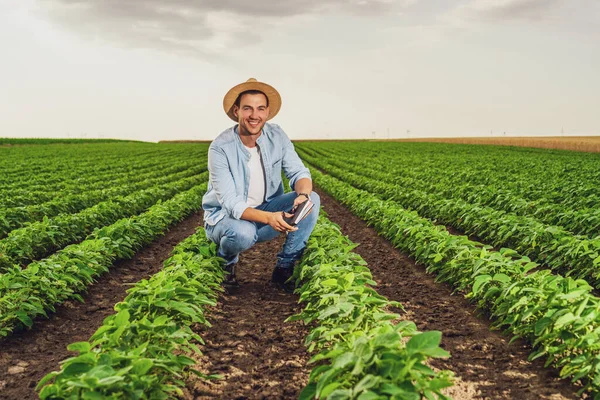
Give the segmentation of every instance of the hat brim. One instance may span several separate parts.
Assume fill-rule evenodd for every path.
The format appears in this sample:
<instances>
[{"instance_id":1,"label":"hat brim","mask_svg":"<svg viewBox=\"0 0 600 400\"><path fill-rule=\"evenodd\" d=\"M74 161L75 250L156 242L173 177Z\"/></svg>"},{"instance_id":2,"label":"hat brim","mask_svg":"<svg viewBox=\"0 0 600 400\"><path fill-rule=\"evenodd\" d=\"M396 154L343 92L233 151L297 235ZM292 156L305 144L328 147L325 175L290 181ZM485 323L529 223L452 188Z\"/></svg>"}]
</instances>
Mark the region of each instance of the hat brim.
<instances>
[{"instance_id":1,"label":"hat brim","mask_svg":"<svg viewBox=\"0 0 600 400\"><path fill-rule=\"evenodd\" d=\"M225 112L233 121L238 122L238 118L234 114L233 110L235 102L240 93L250 90L257 90L265 94L268 99L269 107L269 115L267 121L275 117L281 108L281 97L277 90L265 83L256 81L249 81L236 85L228 91L223 100L223 107Z\"/></svg>"}]
</instances>

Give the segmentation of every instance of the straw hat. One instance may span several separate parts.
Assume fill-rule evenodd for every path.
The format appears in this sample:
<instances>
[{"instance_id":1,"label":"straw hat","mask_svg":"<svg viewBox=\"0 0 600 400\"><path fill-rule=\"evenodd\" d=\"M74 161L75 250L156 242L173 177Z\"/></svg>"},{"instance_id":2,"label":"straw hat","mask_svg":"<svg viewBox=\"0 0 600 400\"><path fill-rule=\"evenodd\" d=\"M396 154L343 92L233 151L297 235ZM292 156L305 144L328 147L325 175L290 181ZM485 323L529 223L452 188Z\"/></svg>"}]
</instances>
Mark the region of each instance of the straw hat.
<instances>
[{"instance_id":1,"label":"straw hat","mask_svg":"<svg viewBox=\"0 0 600 400\"><path fill-rule=\"evenodd\" d=\"M235 86L228 91L223 100L223 107L225 112L230 118L236 122L239 122L233 112L233 107L236 100L240 93L250 90L257 90L263 92L268 99L269 107L269 117L266 119L269 120L276 116L280 109L281 105L281 97L277 90L265 83L257 81L255 78L250 78L245 82Z\"/></svg>"}]
</instances>

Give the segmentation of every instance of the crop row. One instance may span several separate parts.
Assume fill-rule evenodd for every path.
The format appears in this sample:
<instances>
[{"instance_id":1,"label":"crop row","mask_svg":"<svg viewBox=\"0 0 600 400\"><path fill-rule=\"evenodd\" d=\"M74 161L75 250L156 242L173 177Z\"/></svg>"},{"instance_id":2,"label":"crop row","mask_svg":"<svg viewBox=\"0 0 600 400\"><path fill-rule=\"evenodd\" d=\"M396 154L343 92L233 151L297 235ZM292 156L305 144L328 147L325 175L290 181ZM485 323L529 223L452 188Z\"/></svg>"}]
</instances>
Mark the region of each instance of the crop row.
<instances>
[{"instance_id":1,"label":"crop row","mask_svg":"<svg viewBox=\"0 0 600 400\"><path fill-rule=\"evenodd\" d=\"M132 257L136 251L164 233L168 227L201 208L201 198L208 184L204 183L163 202L159 202L140 215L121 219L113 224L97 230L81 243L68 246L47 258L30 264L24 269L13 267L0 277L0 336L6 336L20 325L31 326L35 317L45 315L57 305L68 299L82 299L78 293L86 288L98 276L107 271L115 259L127 259Z\"/></svg>"},{"instance_id":2,"label":"crop row","mask_svg":"<svg viewBox=\"0 0 600 400\"><path fill-rule=\"evenodd\" d=\"M595 204L591 199L600 199L600 187L596 184L600 179L600 160L596 154L560 151L551 151L543 149L527 149L481 146L458 146L452 145L432 146L421 144L423 150L414 152L412 146L406 147L406 151L412 154L412 163L418 168L425 164L438 169L437 176L454 175L457 183L467 180L508 190L532 200L545 199L566 207L579 208L591 207ZM406 152L400 156L393 151L405 146L397 144L401 146L387 146L387 151L381 152L382 160L395 167L402 165ZM437 154L441 149L441 155ZM427 161L423 165L421 161Z\"/></svg>"},{"instance_id":3,"label":"crop row","mask_svg":"<svg viewBox=\"0 0 600 400\"><path fill-rule=\"evenodd\" d=\"M162 170L156 169L148 173L112 180L110 189L97 189L75 194L68 194L41 204L9 208L0 210L0 239L6 237L9 232L23 226L29 222L39 221L46 217L50 218L62 213L75 213L116 196L124 196L136 191L154 186L179 180L189 176L198 174L206 170L206 165L191 166L187 163L181 163Z\"/></svg>"},{"instance_id":4,"label":"crop row","mask_svg":"<svg viewBox=\"0 0 600 400\"><path fill-rule=\"evenodd\" d=\"M85 185L78 181L72 181L65 185L64 189L56 190L52 190L44 188L26 189L20 190L19 193L0 195L0 207L5 208L14 208L40 204L57 200L61 197L88 193L91 191L103 190L114 187L113 181L127 181L128 179L135 180L140 173L132 172L131 174L119 175L109 175L101 179L100 178L93 182L89 182ZM156 166L150 168L152 174L164 168L164 164L160 163Z\"/></svg>"},{"instance_id":5,"label":"crop row","mask_svg":"<svg viewBox=\"0 0 600 400\"><path fill-rule=\"evenodd\" d=\"M518 216L487 207L471 204L459 199L445 198L435 193L428 193L383 182L340 169L320 160L310 159L309 162L324 169L330 174L361 189L371 192L384 199L394 200L404 207L418 211L422 215L453 226L492 244L511 248L557 271L574 277L588 280L594 286L600 288L600 238L592 239L579 235L574 235L558 226L549 226L529 217Z\"/></svg>"},{"instance_id":6,"label":"crop row","mask_svg":"<svg viewBox=\"0 0 600 400\"><path fill-rule=\"evenodd\" d=\"M170 258L164 262L164 269L147 280L142 280L129 290L126 299L115 306L116 313L105 319L103 324L92 336L89 341L73 343L67 348L79 354L64 361L60 371L51 372L38 383L41 399L87 398L160 399L183 394L180 387L184 386L183 377L190 372L209 378L191 367L196 362L188 356L200 352L197 343L203 343L201 337L192 331L191 327L196 324L211 326L205 319L204 308L208 305L215 305L223 275L221 260L216 257L215 245L208 243L203 229L199 228L196 234L189 237L175 247Z\"/></svg>"},{"instance_id":7,"label":"crop row","mask_svg":"<svg viewBox=\"0 0 600 400\"><path fill-rule=\"evenodd\" d=\"M533 200L524 199L521 195L502 188L497 188L484 184L475 184L468 182L457 182L456 176L448 170L446 174L435 174L432 170L426 169L417 171L407 174L389 163L376 160L365 161L361 158L355 157L339 156L332 154L325 158L327 162L337 167L361 174L380 181L390 183L400 187L408 187L436 193L440 196L461 199L469 203L485 206L522 216L529 216L545 224L558 225L573 233L586 235L593 237L600 235L600 209L593 207L573 209L551 202L544 198ZM325 157L320 153L319 158Z\"/></svg>"},{"instance_id":8,"label":"crop row","mask_svg":"<svg viewBox=\"0 0 600 400\"><path fill-rule=\"evenodd\" d=\"M128 168L128 162L140 157L151 159L159 155L175 154L157 147L152 150L148 147L143 150L138 146L126 146L126 150L114 145L108 147L95 145L93 146L72 146L60 148L56 147L21 147L10 152L5 149L0 149L3 157L0 161L0 166L5 172L0 179L2 184L30 180L32 174L47 177L51 174L62 176L67 176L74 172L88 172L98 166L101 172L112 168Z\"/></svg>"},{"instance_id":9,"label":"crop row","mask_svg":"<svg viewBox=\"0 0 600 400\"><path fill-rule=\"evenodd\" d=\"M337 226L320 216L319 222L312 233L302 260L295 272L295 278L303 285L296 290L300 295L300 302L305 303L303 311L287 320L299 320L314 326L306 340L309 351L318 351L309 362L318 364L312 371L307 385L300 395L300 399L408 399L435 398L446 399L441 390L452 385L452 374L448 371L435 372L425 364L429 358L448 357L448 353L439 347L442 334L438 331L419 333L412 321L392 322L401 316L386 310L391 307L401 308L400 303L389 301L372 288L375 284L364 260L352 250L356 245L343 235Z\"/></svg>"},{"instance_id":10,"label":"crop row","mask_svg":"<svg viewBox=\"0 0 600 400\"><path fill-rule=\"evenodd\" d=\"M371 398L376 393L395 399L444 397L439 390L452 384L449 371L434 372L423 363L427 358L448 356L439 346L440 332L418 333L412 322L390 323L399 316L383 309L397 304L386 300L365 284L374 284L363 260L350 250L355 246L341 235L338 228L322 219L315 231L296 276L303 281L302 300L308 304L303 313L295 317L307 322L318 321L318 325L307 339L311 349L321 349L312 362L330 362L316 367L301 398L342 398L343 393L356 398ZM182 394L180 390L186 373L193 372L205 378L212 378L190 368L195 362L187 356L201 350L195 345L203 340L189 328L195 322L209 326L204 316L203 306L214 304L222 273L220 261L215 256L215 246L207 242L201 227L197 234L178 245L174 256L165 262L165 269L147 281L141 281L130 291L126 299L115 307L117 313L109 317L88 342L73 343L69 349L80 354L64 361L60 371L50 373L40 381L38 388L42 399L75 397L164 398ZM403 338L411 338L404 345Z\"/></svg>"},{"instance_id":11,"label":"crop row","mask_svg":"<svg viewBox=\"0 0 600 400\"><path fill-rule=\"evenodd\" d=\"M318 185L347 206L357 215L364 219L397 247L407 252L419 262L427 266L428 271L437 274L437 280L450 283L458 289L467 291L470 298L477 302L482 309L487 310L495 321L494 325L520 337L528 339L534 348L529 358L546 357L546 364L559 368L561 377L570 377L573 381L582 380L584 391L591 391L597 396L600 392L600 298L592 295L592 287L583 280L577 280L552 274L548 269L531 272L538 265L525 257L520 257L513 251L506 249L492 253L489 248L462 236L450 235L443 226L437 226L427 219L420 217L416 212L403 209L400 204L392 201L384 201L365 191L357 189L337 179L313 169L312 176Z\"/></svg>"},{"instance_id":12,"label":"crop row","mask_svg":"<svg viewBox=\"0 0 600 400\"><path fill-rule=\"evenodd\" d=\"M30 179L34 179L38 182L21 187L13 187L16 185L4 185L0 193L0 204L6 206L35 204L52 194L80 193L95 189L105 188L112 185L113 180L120 180L128 178L134 178L141 174L156 172L167 166L175 164L181 164L181 159L176 156L162 157L149 160L139 160L123 167L125 168L109 168L103 172L97 170L91 169L87 171L81 171L72 178L66 179L67 178L56 177L56 183L47 182L42 179L38 179L37 175L32 174ZM191 160L185 160L189 163ZM44 197L44 192L47 193Z\"/></svg>"},{"instance_id":13,"label":"crop row","mask_svg":"<svg viewBox=\"0 0 600 400\"><path fill-rule=\"evenodd\" d=\"M208 172L166 184L135 192L126 196L118 196L95 205L78 213L72 214L61 214L53 218L47 218L10 232L8 236L0 241L0 272L13 268L17 268L31 261L47 255L67 245L81 240L95 229L113 223L119 219L140 213L160 200L165 200L180 192L206 181Z\"/></svg>"},{"instance_id":14,"label":"crop row","mask_svg":"<svg viewBox=\"0 0 600 400\"><path fill-rule=\"evenodd\" d=\"M97 168L102 172L112 169L124 169L133 168L146 160L150 163L159 158L179 159L189 156L201 156L206 153L206 145L192 146L162 145L146 143L130 143L94 144L67 146L24 146L17 148L0 148L0 167L7 172L1 178L3 183L9 183L21 180L26 181L33 175L48 175L67 176L73 172L78 171L84 174L88 174Z\"/></svg>"},{"instance_id":15,"label":"crop row","mask_svg":"<svg viewBox=\"0 0 600 400\"><path fill-rule=\"evenodd\" d=\"M127 157L122 154L118 157L114 155L106 155L106 159L97 160L91 163L87 160L82 160L77 157L81 164L76 165L60 173L52 170L47 172L31 171L27 174L20 177L5 177L6 181L2 186L1 194L16 195L28 190L42 189L55 190L62 190L69 182L78 181L84 184L96 182L120 174L131 174L138 170L146 170L160 166L178 159L178 154L171 154L166 153L159 153L152 157L145 155L135 155L131 157Z\"/></svg>"},{"instance_id":16,"label":"crop row","mask_svg":"<svg viewBox=\"0 0 600 400\"><path fill-rule=\"evenodd\" d=\"M383 167L384 171L392 170L399 176L417 177L426 176L433 182L448 180L451 186L460 186L466 183L486 187L486 191L496 191L529 200L540 206L551 204L559 205L561 209L575 211L579 209L592 208L600 201L600 191L595 183L600 179L600 164L596 158L575 153L550 154L546 151L527 152L481 146L469 146L389 143L384 145L374 144L342 143L335 147L326 143L313 145L303 143L299 148L319 153L319 156L345 158L347 154L360 153L362 158L369 161L371 167Z\"/></svg>"}]
</instances>

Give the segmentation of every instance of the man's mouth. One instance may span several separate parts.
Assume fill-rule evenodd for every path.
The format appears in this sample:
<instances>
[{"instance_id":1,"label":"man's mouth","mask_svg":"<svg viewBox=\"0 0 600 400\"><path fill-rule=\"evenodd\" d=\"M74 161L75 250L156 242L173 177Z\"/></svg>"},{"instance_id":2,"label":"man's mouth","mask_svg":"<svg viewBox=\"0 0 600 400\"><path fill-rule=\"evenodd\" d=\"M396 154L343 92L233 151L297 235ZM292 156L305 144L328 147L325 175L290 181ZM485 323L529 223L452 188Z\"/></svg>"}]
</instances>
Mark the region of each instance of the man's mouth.
<instances>
[{"instance_id":1,"label":"man's mouth","mask_svg":"<svg viewBox=\"0 0 600 400\"><path fill-rule=\"evenodd\" d=\"M255 127L259 126L260 122L260 120L256 121L248 121L249 125L253 127Z\"/></svg>"}]
</instances>

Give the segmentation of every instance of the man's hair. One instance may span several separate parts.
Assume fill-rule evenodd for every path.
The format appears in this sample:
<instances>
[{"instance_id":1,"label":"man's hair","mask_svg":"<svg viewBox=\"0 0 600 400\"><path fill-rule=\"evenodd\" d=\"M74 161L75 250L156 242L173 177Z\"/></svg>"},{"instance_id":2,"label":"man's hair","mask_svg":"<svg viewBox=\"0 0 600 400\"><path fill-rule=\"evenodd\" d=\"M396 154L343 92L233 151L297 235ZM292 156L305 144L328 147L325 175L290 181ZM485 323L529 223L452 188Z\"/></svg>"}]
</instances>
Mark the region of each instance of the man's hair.
<instances>
[{"instance_id":1,"label":"man's hair","mask_svg":"<svg viewBox=\"0 0 600 400\"><path fill-rule=\"evenodd\" d=\"M243 95L248 94L254 95L258 94L262 94L265 96L266 100L266 105L268 108L269 104L269 99L267 95L263 92L258 90L248 90L239 94L234 104L239 108L240 106L241 99Z\"/></svg>"}]
</instances>

